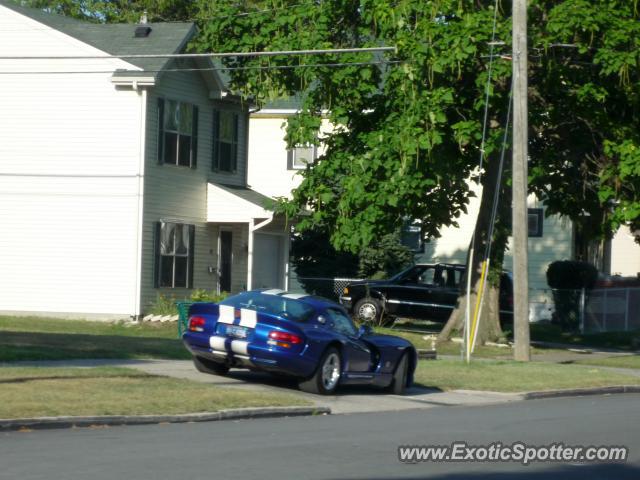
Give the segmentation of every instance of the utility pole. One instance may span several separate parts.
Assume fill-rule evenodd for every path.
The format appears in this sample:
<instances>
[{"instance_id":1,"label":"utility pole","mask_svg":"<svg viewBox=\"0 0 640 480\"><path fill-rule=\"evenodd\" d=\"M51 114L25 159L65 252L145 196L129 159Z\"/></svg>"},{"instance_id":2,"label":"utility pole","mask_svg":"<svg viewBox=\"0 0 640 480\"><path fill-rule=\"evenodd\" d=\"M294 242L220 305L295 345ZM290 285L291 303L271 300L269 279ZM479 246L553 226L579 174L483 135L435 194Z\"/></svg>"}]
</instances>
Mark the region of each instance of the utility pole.
<instances>
[{"instance_id":1,"label":"utility pole","mask_svg":"<svg viewBox=\"0 0 640 480\"><path fill-rule=\"evenodd\" d=\"M520 361L530 361L529 305L528 296L528 211L527 207L528 181L528 116L527 93L528 82L527 75L527 0L513 0L512 10L513 76L514 85L513 96L513 178L512 189L513 205L512 216L514 288L514 340L515 344L514 359Z\"/></svg>"}]
</instances>

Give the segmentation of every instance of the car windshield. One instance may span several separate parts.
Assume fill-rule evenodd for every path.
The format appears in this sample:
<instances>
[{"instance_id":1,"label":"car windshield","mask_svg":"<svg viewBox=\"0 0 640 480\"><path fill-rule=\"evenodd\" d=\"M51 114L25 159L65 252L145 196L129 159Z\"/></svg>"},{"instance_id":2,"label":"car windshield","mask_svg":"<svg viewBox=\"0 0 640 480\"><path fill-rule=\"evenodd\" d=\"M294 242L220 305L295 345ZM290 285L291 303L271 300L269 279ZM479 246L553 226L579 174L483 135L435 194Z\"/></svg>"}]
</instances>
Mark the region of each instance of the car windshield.
<instances>
[{"instance_id":1,"label":"car windshield","mask_svg":"<svg viewBox=\"0 0 640 480\"><path fill-rule=\"evenodd\" d=\"M220 302L221 305L229 305L235 308L243 308L280 316L298 322L305 322L313 315L314 309L300 300L282 295L268 294L254 291L252 292L245 292L231 296Z\"/></svg>"}]
</instances>

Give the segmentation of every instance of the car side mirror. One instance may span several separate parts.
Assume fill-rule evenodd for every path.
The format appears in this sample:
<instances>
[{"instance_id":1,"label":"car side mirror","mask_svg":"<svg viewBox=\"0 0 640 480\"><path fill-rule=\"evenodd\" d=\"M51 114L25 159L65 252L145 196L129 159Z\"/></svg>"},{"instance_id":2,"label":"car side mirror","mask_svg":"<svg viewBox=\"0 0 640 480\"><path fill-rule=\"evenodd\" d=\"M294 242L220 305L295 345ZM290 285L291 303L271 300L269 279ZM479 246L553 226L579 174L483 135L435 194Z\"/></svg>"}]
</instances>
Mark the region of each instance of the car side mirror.
<instances>
[{"instance_id":1,"label":"car side mirror","mask_svg":"<svg viewBox=\"0 0 640 480\"><path fill-rule=\"evenodd\" d=\"M361 337L373 334L373 329L368 325L361 325L359 328L358 333L358 337Z\"/></svg>"}]
</instances>

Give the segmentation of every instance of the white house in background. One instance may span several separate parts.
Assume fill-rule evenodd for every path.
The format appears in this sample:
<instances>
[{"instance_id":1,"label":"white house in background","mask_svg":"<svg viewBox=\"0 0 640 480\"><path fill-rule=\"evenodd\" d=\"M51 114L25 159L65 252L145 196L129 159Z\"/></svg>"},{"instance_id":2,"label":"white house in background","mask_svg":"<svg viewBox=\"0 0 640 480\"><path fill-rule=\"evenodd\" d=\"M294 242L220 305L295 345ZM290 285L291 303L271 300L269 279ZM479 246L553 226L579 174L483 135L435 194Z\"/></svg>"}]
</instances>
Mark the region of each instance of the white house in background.
<instances>
[{"instance_id":1,"label":"white house in background","mask_svg":"<svg viewBox=\"0 0 640 480\"><path fill-rule=\"evenodd\" d=\"M68 57L182 52L196 31L192 23L124 24L89 24L0 0L0 57L38 56L31 60L0 60L0 269L0 311L88 317L122 317L142 315L159 293L184 299L195 288L231 291L260 286L287 287L288 236L283 221L265 208L266 197L247 187L248 108L226 88L209 61L159 58L74 59Z\"/></svg>"},{"instance_id":2,"label":"white house in background","mask_svg":"<svg viewBox=\"0 0 640 480\"><path fill-rule=\"evenodd\" d=\"M250 114L248 177L248 186L269 197L290 197L291 191L300 184L301 176L297 174L306 167L306 162L322 153L312 147L306 147L288 150L284 139L287 118L296 113L299 103L294 99L285 99L273 102L263 109ZM544 204L533 195L528 198L529 208L529 262L530 320L549 319L553 306L546 279L546 270L550 262L574 258L574 231L572 221L559 216L544 216ZM418 261L464 263L479 207L480 187L475 187L477 197L471 200L467 213L457 219L459 227L444 227L439 238L430 239L423 243L419 239L419 233L409 227L403 232L407 243L415 247ZM621 229L611 242L610 255L605 262L610 262L610 268L605 264L602 270L606 273L617 273L625 275L636 275L640 270L640 246L634 243L630 231ZM512 270L512 258L508 250L505 259L505 269ZM326 121L322 127L326 132L332 127Z\"/></svg>"}]
</instances>

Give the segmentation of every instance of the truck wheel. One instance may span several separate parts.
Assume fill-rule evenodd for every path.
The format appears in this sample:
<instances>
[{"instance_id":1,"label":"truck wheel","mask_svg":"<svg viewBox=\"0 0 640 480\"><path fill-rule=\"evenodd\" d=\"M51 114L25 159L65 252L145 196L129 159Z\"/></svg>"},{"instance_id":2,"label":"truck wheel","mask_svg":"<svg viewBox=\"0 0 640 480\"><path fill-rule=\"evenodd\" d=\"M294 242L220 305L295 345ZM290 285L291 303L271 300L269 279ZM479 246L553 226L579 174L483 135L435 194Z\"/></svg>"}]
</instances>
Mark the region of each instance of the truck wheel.
<instances>
[{"instance_id":1,"label":"truck wheel","mask_svg":"<svg viewBox=\"0 0 640 480\"><path fill-rule=\"evenodd\" d=\"M354 310L355 316L357 320L364 323L375 324L380 320L382 309L379 301L370 297L366 297L359 300L355 305Z\"/></svg>"}]
</instances>

